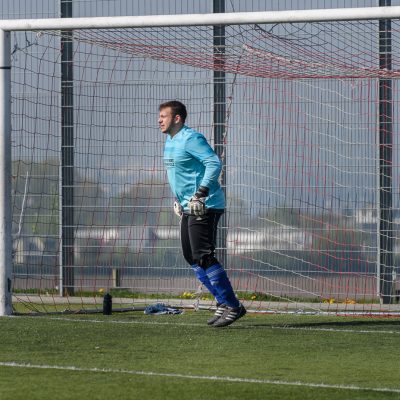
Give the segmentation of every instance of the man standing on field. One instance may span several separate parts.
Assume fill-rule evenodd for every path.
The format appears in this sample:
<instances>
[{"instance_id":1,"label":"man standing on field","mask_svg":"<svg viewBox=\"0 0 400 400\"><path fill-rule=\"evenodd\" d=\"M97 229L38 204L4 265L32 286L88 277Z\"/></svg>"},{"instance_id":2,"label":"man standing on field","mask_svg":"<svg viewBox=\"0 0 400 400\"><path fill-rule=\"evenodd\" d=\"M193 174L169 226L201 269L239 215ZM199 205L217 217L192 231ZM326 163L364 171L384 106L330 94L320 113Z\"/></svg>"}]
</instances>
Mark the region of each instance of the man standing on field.
<instances>
[{"instance_id":1,"label":"man standing on field","mask_svg":"<svg viewBox=\"0 0 400 400\"><path fill-rule=\"evenodd\" d=\"M191 266L200 282L208 289L215 298L217 303L217 309L214 315L207 323L215 327L221 327L229 325L246 314L246 310L236 297L226 272L215 256L215 247L218 222L225 209L225 201L223 192L219 184L218 179L221 169L221 162L203 135L185 125L187 114L185 105L178 101L169 101L159 105L159 124L161 131L167 135L164 151L164 163L166 167L169 183L175 196L174 211L181 219L180 228L181 242L184 258Z\"/></svg>"}]
</instances>

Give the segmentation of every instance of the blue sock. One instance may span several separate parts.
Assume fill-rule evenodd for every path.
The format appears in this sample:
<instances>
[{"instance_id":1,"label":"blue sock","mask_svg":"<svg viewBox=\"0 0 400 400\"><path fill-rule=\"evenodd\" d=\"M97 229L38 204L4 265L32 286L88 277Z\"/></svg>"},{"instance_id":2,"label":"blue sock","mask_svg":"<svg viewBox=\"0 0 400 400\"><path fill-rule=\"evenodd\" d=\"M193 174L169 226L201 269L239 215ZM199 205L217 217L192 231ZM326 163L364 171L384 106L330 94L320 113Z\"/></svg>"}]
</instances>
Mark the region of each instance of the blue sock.
<instances>
[{"instance_id":1,"label":"blue sock","mask_svg":"<svg viewBox=\"0 0 400 400\"><path fill-rule=\"evenodd\" d=\"M221 304L224 303L224 298L219 295L217 290L216 289L211 283L204 269L199 266L200 265L194 264L192 267L198 279L210 292L215 298L217 302Z\"/></svg>"},{"instance_id":2,"label":"blue sock","mask_svg":"<svg viewBox=\"0 0 400 400\"><path fill-rule=\"evenodd\" d=\"M240 304L234 292L226 272L220 264L216 264L206 269L206 274L213 287L215 288L219 295L223 299L223 303L231 307L238 307Z\"/></svg>"}]
</instances>

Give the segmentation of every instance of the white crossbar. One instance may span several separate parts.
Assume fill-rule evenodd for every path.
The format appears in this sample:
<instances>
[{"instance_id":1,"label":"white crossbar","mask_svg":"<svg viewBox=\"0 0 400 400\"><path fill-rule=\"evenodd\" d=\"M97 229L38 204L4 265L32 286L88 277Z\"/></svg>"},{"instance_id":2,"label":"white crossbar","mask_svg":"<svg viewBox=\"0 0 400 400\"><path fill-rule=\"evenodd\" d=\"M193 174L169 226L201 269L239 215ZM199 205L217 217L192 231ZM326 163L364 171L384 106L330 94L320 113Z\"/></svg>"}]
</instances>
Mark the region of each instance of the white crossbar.
<instances>
[{"instance_id":1,"label":"white crossbar","mask_svg":"<svg viewBox=\"0 0 400 400\"><path fill-rule=\"evenodd\" d=\"M387 19L400 18L400 6L387 7L344 8L330 9L304 10L250 12L205 14L158 15L152 16L131 16L109 17L32 19L12 20L0 20L0 30L11 31L34 30L66 30L79 29L132 28L179 26L231 25L261 23L287 23L358 20L375 19Z\"/></svg>"}]
</instances>

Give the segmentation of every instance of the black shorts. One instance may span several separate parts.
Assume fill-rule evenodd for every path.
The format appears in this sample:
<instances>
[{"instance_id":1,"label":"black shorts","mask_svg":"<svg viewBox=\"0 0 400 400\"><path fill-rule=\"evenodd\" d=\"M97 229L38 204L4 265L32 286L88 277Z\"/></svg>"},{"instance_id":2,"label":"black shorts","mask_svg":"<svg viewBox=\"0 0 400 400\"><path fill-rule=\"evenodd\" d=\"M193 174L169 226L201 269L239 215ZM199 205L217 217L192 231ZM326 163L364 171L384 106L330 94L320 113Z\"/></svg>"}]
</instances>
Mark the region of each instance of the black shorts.
<instances>
[{"instance_id":1,"label":"black shorts","mask_svg":"<svg viewBox=\"0 0 400 400\"><path fill-rule=\"evenodd\" d=\"M217 228L222 212L209 212L202 216L198 216L183 214L181 219L180 232L183 255L186 261L191 265L197 264L205 269L219 262L215 257L215 255Z\"/></svg>"}]
</instances>

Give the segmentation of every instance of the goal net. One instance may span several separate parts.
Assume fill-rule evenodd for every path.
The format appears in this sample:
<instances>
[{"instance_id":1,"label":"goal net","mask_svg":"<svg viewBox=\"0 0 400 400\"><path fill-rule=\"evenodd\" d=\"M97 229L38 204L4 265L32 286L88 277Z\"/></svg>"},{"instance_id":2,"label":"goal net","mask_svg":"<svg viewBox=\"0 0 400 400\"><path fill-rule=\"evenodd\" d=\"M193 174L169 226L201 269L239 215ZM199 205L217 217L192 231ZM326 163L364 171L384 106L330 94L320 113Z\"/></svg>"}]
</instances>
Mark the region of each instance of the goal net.
<instances>
[{"instance_id":1,"label":"goal net","mask_svg":"<svg viewBox=\"0 0 400 400\"><path fill-rule=\"evenodd\" d=\"M226 26L216 47L213 26L127 29L106 29L15 33L12 43L12 161L13 235L13 301L15 312L43 312L101 310L104 293L111 293L115 308L134 308L157 302L190 307L210 307L215 303L199 284L181 254L178 225L162 159L164 136L158 129L158 104L175 98L188 105L188 125L200 130L217 149L224 165L222 180L227 200L227 209L219 231L217 255L223 261L237 293L250 309L261 311L397 313L397 301L399 177L397 108L399 65L399 21L391 20L391 47L381 48L379 21L261 24ZM223 104L222 135L216 136L215 110ZM382 304L382 287L389 284L388 304ZM223 89L224 97L215 100L215 91ZM382 57L391 57L390 64L382 65Z\"/></svg>"}]
</instances>

